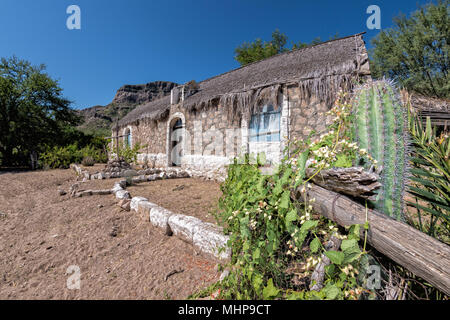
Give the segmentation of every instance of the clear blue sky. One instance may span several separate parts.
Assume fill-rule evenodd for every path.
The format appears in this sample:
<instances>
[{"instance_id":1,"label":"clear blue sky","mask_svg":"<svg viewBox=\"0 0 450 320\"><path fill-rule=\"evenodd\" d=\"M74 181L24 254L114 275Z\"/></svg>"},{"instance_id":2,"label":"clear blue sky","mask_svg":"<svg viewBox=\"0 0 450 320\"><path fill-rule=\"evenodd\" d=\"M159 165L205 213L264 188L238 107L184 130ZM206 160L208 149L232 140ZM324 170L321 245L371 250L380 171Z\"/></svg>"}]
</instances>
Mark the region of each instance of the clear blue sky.
<instances>
[{"instance_id":1,"label":"clear blue sky","mask_svg":"<svg viewBox=\"0 0 450 320\"><path fill-rule=\"evenodd\" d=\"M238 67L238 63L234 59L234 50L240 43L253 41L257 37L270 41L272 31L277 28L289 37L289 45L294 41L308 42L318 36L325 40L338 32L341 37L366 31L365 41L370 47L370 39L380 31L367 29L366 21L370 14L365 14L368 6L374 4L381 8L381 29L392 26L392 18L401 12L408 14L430 0L299 0L295 1L279 0L266 1L262 0L171 0L129 0L125 1L107 0L1 0L0 11L0 57L16 56L30 61L34 64L46 63L48 73L54 78L58 79L66 97L74 101L73 108L84 108L96 105L104 105L111 102L117 89L125 84L138 84L161 80L183 83L193 79L199 81ZM81 7L81 30L68 30L66 26L66 9L71 3Z\"/></svg>"}]
</instances>

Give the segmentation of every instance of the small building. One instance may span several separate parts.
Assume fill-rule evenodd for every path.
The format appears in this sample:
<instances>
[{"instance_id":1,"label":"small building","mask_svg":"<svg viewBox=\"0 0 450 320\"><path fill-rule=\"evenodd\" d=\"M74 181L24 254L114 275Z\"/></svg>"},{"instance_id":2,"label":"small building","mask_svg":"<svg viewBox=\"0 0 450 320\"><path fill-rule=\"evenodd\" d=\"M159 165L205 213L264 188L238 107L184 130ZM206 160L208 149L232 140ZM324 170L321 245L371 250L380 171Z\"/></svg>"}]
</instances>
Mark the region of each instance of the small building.
<instances>
[{"instance_id":1,"label":"small building","mask_svg":"<svg viewBox=\"0 0 450 320\"><path fill-rule=\"evenodd\" d=\"M403 96L403 100L406 101L409 99L411 105L420 117L425 121L427 117L430 117L431 124L437 127L438 130L448 132L450 127L450 101L447 99L441 99L433 97L429 97L412 92L408 93L408 97Z\"/></svg>"},{"instance_id":2,"label":"small building","mask_svg":"<svg viewBox=\"0 0 450 320\"><path fill-rule=\"evenodd\" d=\"M197 83L193 81L172 89L170 95L138 107L118 122L119 133L128 144L140 143L145 146L137 160L156 167L178 166L207 173L221 171L234 158L246 153L255 154L265 153L267 163L274 164L279 163L288 142L294 139L305 139L313 133L321 133L332 121L332 117L325 114L333 105L339 89L348 90L361 81L370 76L368 57L362 33L304 48L283 53L236 69Z\"/></svg>"}]
</instances>

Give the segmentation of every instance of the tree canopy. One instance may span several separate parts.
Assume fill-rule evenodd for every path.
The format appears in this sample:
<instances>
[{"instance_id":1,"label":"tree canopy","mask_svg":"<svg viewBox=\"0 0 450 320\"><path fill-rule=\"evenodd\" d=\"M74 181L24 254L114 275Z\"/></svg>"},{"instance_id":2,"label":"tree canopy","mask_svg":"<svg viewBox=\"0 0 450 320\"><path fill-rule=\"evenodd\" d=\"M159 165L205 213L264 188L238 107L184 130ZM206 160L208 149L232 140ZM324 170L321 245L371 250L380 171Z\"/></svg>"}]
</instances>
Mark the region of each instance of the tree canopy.
<instances>
[{"instance_id":1,"label":"tree canopy","mask_svg":"<svg viewBox=\"0 0 450 320\"><path fill-rule=\"evenodd\" d=\"M241 66L267 58L277 54L291 50L299 49L318 44L323 42L319 37L315 38L311 43L305 43L301 42L293 43L292 49L286 48L288 37L277 29L272 33L272 41L266 42L258 38L254 41L250 43L246 42L239 46L235 50L235 58L241 65ZM334 39L338 37L337 33L335 36L329 39Z\"/></svg>"},{"instance_id":2,"label":"tree canopy","mask_svg":"<svg viewBox=\"0 0 450 320\"><path fill-rule=\"evenodd\" d=\"M450 98L450 83L449 72L450 62L449 58L450 38L450 0L444 0L435 4L431 3L413 12L408 19L404 14L394 19L395 27L383 30L372 40L373 48L370 53L371 57L371 70L374 77L386 76L395 80L408 89L425 95L443 98Z\"/></svg>"},{"instance_id":3,"label":"tree canopy","mask_svg":"<svg viewBox=\"0 0 450 320\"><path fill-rule=\"evenodd\" d=\"M40 152L48 145L63 144L68 136L79 136L73 126L79 122L79 118L70 107L71 102L62 96L62 91L57 81L51 78L45 71L45 65L32 66L29 62L13 57L8 59L2 58L0 62L0 163L7 166L28 164L30 152Z\"/></svg>"}]
</instances>

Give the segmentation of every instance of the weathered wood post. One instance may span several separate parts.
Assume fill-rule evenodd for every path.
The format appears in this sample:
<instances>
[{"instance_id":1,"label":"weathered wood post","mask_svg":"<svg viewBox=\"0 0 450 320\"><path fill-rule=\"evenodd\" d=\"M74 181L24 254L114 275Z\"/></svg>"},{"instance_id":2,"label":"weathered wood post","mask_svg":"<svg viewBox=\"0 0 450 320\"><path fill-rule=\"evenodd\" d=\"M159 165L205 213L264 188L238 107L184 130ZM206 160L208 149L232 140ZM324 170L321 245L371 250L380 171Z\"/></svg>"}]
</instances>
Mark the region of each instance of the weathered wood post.
<instances>
[{"instance_id":1,"label":"weathered wood post","mask_svg":"<svg viewBox=\"0 0 450 320\"><path fill-rule=\"evenodd\" d=\"M355 224L364 224L367 218L369 223L368 242L378 251L430 283L444 293L450 296L450 246L445 244L406 224L393 219L374 210L368 209L344 195L328 190L314 184L303 191L300 187L292 191L292 196L296 199L303 201L305 191L308 198L315 198L316 201L312 204L314 211L335 222L342 226L349 226Z\"/></svg>"}]
</instances>

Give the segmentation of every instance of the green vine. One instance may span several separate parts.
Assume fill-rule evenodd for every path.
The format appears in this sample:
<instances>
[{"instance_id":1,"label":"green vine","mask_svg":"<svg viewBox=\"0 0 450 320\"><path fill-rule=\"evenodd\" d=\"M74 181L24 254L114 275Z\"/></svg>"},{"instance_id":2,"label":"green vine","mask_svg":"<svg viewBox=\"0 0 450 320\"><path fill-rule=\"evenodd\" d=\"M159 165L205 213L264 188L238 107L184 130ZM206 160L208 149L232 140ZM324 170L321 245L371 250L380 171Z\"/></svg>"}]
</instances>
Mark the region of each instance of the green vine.
<instances>
[{"instance_id":1,"label":"green vine","mask_svg":"<svg viewBox=\"0 0 450 320\"><path fill-rule=\"evenodd\" d=\"M312 177L306 178L306 167L314 168L314 175L327 168L352 166L361 159L377 165L365 150L359 150L356 144L352 142L350 106L346 94L341 93L334 107L329 114L334 115L334 120L328 131L313 142L294 141L285 152L290 155L285 157L274 175L263 175L260 170L260 158L252 162L248 155L230 165L227 179L221 186L223 194L219 202L219 213L216 217L230 236L229 245L232 251L231 261L222 267L229 269L229 274L223 281L212 286L209 291L219 289L221 299L350 299L375 298L375 293L365 288L363 264L367 263L366 236L364 240L363 250L360 249L360 225L354 225L348 228L339 227L333 222L315 213L313 209L314 199L309 199L305 192ZM322 288L318 291L311 290L312 283L311 276L318 264L322 262L324 256L331 261L325 268L325 274ZM332 236L342 241L338 251L326 251L325 246ZM300 188L304 197L301 203L292 197L292 190ZM368 226L367 222L363 227L367 230Z\"/></svg>"}]
</instances>

